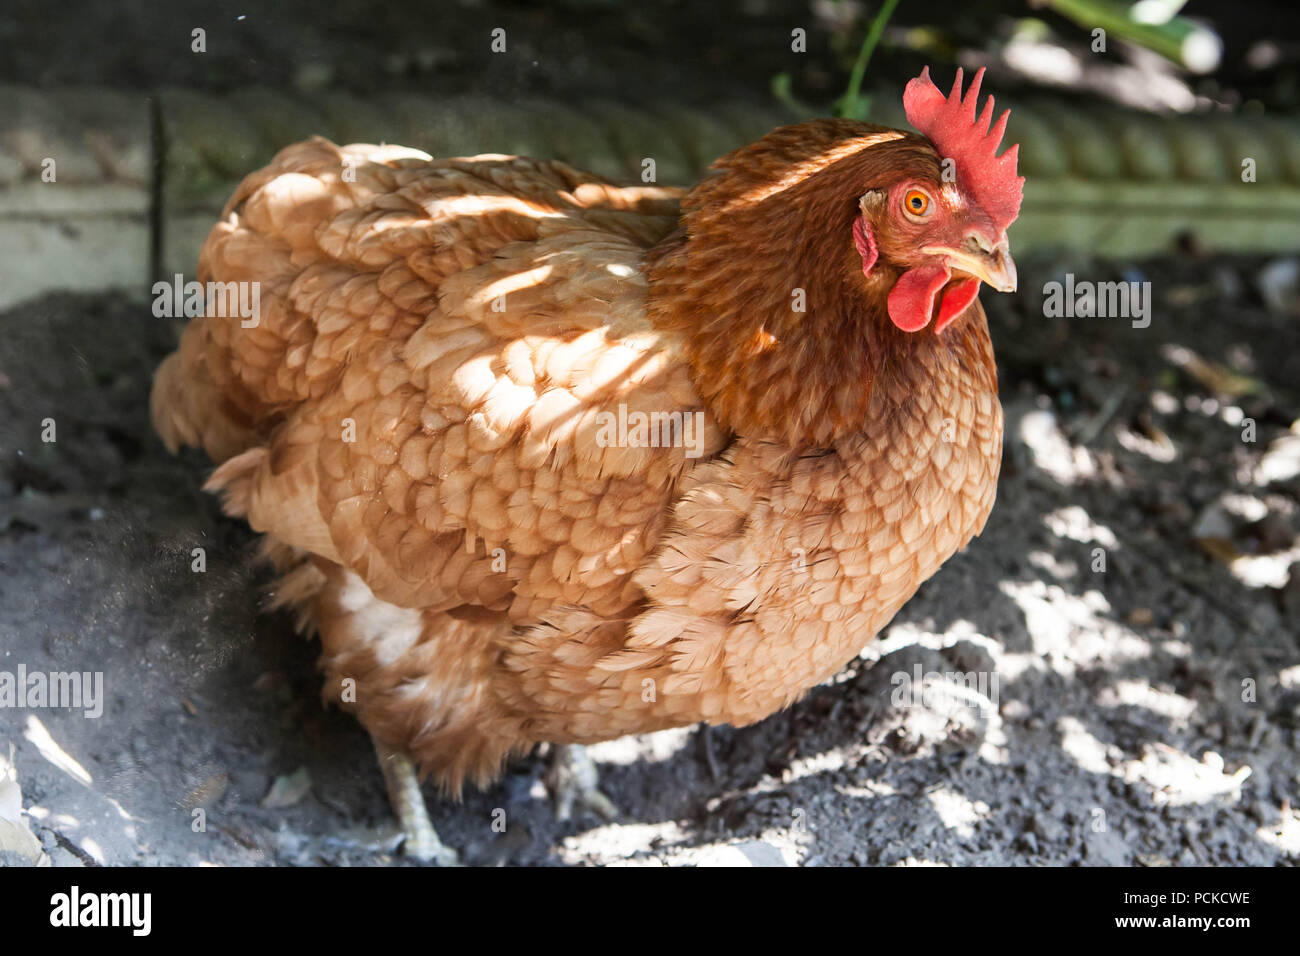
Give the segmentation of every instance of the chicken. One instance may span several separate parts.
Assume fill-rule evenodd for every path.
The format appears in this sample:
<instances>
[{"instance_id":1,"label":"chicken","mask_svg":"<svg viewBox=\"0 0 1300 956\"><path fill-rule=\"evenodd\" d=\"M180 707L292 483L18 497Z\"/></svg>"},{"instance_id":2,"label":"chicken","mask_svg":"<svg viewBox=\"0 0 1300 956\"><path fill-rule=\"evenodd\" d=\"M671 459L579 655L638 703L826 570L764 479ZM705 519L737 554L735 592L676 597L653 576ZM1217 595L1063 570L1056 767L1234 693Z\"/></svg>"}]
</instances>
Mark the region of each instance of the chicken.
<instances>
[{"instance_id":1,"label":"chicken","mask_svg":"<svg viewBox=\"0 0 1300 956\"><path fill-rule=\"evenodd\" d=\"M982 70L963 97L961 71L946 98L924 72L906 86L904 106L919 135L842 119L784 127L722 158L692 191L614 184L565 164L499 155L439 160L406 148L309 141L288 147L240 185L200 252L199 281L259 284L255 322L209 306L158 370L151 399L154 425L169 448L199 445L219 464L208 483L231 515L245 518L280 571L275 599L321 640L325 700L351 709L374 738L413 854L446 854L424 814L415 768L453 796L467 783L490 784L508 756L542 743L576 745L699 722L747 725L787 706L848 663L940 565L981 530L993 505L1003 431L993 356L978 285L1015 290L1006 232L1021 206L1015 147L997 156L1007 117L975 112ZM578 753L561 751L591 806L602 800Z\"/></svg>"}]
</instances>

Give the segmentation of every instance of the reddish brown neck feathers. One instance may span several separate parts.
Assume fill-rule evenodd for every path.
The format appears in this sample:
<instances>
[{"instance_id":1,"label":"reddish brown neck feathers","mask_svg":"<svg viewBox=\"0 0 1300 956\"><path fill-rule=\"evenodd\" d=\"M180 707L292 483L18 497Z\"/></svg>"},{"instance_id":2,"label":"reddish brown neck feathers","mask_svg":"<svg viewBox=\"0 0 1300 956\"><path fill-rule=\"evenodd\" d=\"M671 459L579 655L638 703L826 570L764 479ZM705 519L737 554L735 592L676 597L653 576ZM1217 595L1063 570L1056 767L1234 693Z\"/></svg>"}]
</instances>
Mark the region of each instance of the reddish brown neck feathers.
<instances>
[{"instance_id":1,"label":"reddish brown neck feathers","mask_svg":"<svg viewBox=\"0 0 1300 956\"><path fill-rule=\"evenodd\" d=\"M697 387L720 423L742 435L786 441L796 447L826 447L864 427L874 389L906 363L932 364L932 353L958 347L965 337L944 343L928 331L914 336L900 330L887 317L886 298L901 272L883 260L865 277L852 229L862 193L909 175L935 180L939 171L935 154L919 136L845 120L822 120L782 129L716 162L713 172L683 202L684 232L658 246L650 255L650 312L657 325L684 336Z\"/></svg>"}]
</instances>

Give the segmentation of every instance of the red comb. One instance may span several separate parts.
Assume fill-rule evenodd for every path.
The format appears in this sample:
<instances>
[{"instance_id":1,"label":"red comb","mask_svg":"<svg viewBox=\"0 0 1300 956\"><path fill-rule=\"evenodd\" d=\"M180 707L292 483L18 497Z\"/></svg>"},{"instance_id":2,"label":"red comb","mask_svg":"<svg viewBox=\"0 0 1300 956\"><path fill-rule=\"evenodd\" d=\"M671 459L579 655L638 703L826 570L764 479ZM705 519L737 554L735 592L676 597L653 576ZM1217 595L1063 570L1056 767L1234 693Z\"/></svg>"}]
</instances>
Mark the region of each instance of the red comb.
<instances>
[{"instance_id":1,"label":"red comb","mask_svg":"<svg viewBox=\"0 0 1300 956\"><path fill-rule=\"evenodd\" d=\"M963 71L959 68L950 94L946 97L932 84L927 67L906 85L903 100L907 120L930 140L942 157L954 160L961 186L1003 231L1016 219L1022 202L1024 178L1016 175L1018 145L1014 145L1000 156L995 155L1005 131L1009 110L1005 110L991 127L994 101L990 94L977 119L976 106L984 68L976 73L964 98L961 91Z\"/></svg>"}]
</instances>

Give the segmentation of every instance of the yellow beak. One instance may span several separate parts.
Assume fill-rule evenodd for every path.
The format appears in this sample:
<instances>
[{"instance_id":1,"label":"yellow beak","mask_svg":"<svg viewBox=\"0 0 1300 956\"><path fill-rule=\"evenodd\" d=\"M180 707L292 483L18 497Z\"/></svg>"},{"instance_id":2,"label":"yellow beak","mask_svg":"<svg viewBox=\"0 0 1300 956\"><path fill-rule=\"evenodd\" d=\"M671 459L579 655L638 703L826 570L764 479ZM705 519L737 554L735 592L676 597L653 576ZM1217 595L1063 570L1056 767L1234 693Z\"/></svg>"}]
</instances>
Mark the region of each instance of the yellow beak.
<instances>
[{"instance_id":1,"label":"yellow beak","mask_svg":"<svg viewBox=\"0 0 1300 956\"><path fill-rule=\"evenodd\" d=\"M927 254L944 257L950 268L969 274L1000 292L1014 292L1017 287L1017 273L1014 261L1010 258L1008 242L1005 238L990 249L981 237L972 235L962 248L940 247L926 247L921 250Z\"/></svg>"}]
</instances>

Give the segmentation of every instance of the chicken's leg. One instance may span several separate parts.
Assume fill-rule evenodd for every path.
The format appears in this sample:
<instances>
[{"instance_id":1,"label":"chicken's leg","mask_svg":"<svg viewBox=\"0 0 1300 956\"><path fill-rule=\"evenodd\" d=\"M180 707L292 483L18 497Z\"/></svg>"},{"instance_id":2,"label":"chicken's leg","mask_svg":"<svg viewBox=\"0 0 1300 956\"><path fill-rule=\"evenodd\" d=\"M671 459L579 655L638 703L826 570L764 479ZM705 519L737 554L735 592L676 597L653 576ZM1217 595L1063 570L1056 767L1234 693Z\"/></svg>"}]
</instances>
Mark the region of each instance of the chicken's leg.
<instances>
[{"instance_id":1,"label":"chicken's leg","mask_svg":"<svg viewBox=\"0 0 1300 956\"><path fill-rule=\"evenodd\" d=\"M577 744L565 745L554 744L552 748L551 763L545 779L555 805L556 817L563 822L570 819L575 805L585 807L606 820L613 820L617 815L617 807L598 787L599 781L597 769L585 747Z\"/></svg>"},{"instance_id":2,"label":"chicken's leg","mask_svg":"<svg viewBox=\"0 0 1300 956\"><path fill-rule=\"evenodd\" d=\"M441 843L429 818L415 767L409 757L374 740L375 746L391 804L405 835L404 848L405 854L419 860L435 862L440 865L453 866L459 862L455 851Z\"/></svg>"}]
</instances>

